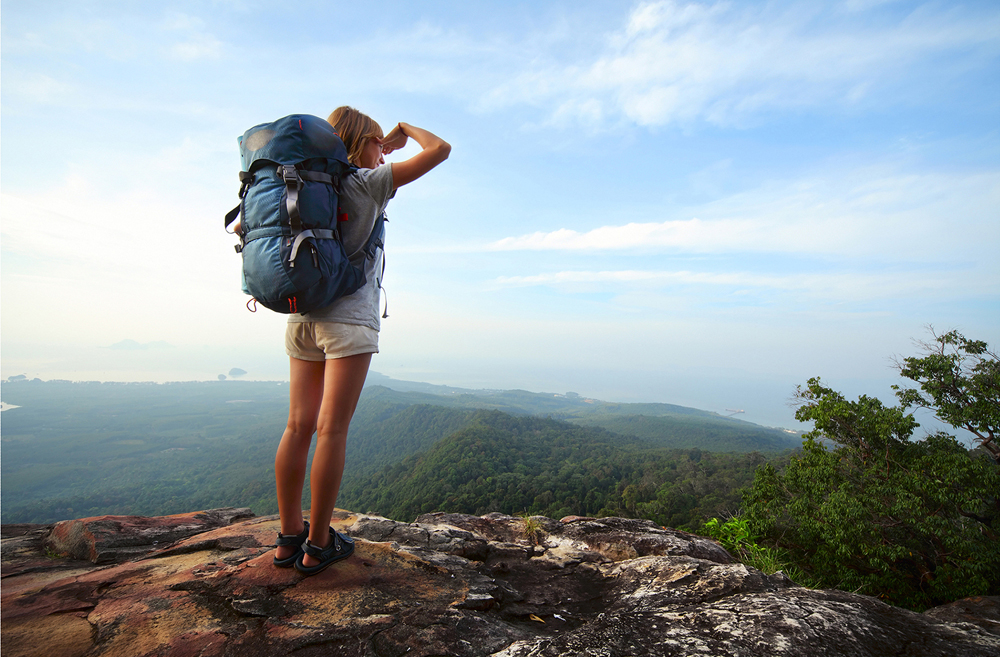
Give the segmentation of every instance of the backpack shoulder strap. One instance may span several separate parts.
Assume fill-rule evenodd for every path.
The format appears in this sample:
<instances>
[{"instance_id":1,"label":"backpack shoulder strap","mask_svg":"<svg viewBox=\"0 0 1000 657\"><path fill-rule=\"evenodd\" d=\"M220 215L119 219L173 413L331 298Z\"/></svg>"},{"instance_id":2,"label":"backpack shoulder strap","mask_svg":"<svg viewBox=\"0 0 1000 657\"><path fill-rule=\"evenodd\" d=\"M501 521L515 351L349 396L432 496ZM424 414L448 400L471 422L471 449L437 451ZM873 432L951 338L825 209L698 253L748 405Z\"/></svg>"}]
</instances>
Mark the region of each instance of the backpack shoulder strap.
<instances>
[{"instance_id":1,"label":"backpack shoulder strap","mask_svg":"<svg viewBox=\"0 0 1000 657\"><path fill-rule=\"evenodd\" d=\"M376 219L369 237L366 242L363 250L370 259L375 259L378 249L384 249L384 223L388 221L387 216L383 210Z\"/></svg>"}]
</instances>

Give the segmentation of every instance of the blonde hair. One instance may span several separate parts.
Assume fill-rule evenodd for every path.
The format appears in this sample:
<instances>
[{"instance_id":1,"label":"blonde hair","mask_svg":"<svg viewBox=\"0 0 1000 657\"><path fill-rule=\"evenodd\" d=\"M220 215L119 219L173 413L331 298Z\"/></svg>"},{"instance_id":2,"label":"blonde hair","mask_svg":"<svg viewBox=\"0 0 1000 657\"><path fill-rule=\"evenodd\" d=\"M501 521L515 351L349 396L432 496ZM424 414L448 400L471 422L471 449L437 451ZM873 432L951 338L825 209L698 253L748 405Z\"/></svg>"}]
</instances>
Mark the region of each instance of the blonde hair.
<instances>
[{"instance_id":1,"label":"blonde hair","mask_svg":"<svg viewBox=\"0 0 1000 657\"><path fill-rule=\"evenodd\" d=\"M384 135L382 130L378 123L366 115L349 106L343 106L334 110L330 115L327 120L339 134L346 147L349 161L356 166L359 166L361 156L367 140L373 137L381 140Z\"/></svg>"}]
</instances>

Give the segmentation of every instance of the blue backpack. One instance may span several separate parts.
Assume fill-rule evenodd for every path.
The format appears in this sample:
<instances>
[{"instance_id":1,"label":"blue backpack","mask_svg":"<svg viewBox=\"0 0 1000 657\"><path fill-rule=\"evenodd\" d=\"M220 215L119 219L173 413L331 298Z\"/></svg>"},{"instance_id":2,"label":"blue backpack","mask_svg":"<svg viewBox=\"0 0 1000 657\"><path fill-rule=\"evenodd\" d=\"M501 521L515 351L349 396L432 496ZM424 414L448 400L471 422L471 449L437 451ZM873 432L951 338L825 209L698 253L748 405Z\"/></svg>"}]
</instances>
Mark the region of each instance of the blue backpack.
<instances>
[{"instance_id":1,"label":"blue backpack","mask_svg":"<svg viewBox=\"0 0 1000 657\"><path fill-rule=\"evenodd\" d=\"M332 126L320 117L297 114L251 128L239 140L241 159L239 205L225 216L226 228L241 214L240 243L236 248L243 261L242 275L243 291L263 306L280 313L304 313L324 307L362 287L366 282L363 271L349 262L342 241L338 223L348 218L339 209L340 180L354 170L349 162L345 146ZM375 257L375 250L382 247L383 215L377 221L365 249L369 257Z\"/></svg>"}]
</instances>

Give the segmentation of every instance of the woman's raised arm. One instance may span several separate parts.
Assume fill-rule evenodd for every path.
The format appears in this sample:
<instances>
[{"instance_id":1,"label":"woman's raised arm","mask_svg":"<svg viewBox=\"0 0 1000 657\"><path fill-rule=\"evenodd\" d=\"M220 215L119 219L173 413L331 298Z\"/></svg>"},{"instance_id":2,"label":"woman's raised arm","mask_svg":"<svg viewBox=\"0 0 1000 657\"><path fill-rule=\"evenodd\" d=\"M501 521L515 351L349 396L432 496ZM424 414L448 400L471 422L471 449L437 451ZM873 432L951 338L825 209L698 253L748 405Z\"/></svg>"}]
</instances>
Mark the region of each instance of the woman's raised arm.
<instances>
[{"instance_id":1,"label":"woman's raised arm","mask_svg":"<svg viewBox=\"0 0 1000 657\"><path fill-rule=\"evenodd\" d=\"M393 187L397 188L407 184L419 178L448 158L452 147L441 138L426 130L404 123L398 123L381 141L382 151L385 155L403 147L407 142L409 138L413 138L422 148L421 152L404 161L392 163Z\"/></svg>"}]
</instances>

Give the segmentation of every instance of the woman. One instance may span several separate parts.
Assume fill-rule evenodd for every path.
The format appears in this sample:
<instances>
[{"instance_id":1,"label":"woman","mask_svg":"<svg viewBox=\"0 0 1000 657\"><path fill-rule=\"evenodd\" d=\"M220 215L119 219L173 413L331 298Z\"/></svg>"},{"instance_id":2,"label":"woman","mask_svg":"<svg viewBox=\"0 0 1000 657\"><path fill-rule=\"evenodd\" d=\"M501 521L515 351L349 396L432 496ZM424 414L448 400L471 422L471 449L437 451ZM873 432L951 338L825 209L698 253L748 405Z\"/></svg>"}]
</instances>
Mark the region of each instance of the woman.
<instances>
[{"instance_id":1,"label":"woman","mask_svg":"<svg viewBox=\"0 0 1000 657\"><path fill-rule=\"evenodd\" d=\"M275 465L281 532L278 536L274 564L279 567L295 567L299 572L310 576L353 553L353 541L329 527L344 469L347 432L365 381L372 355L378 352L380 263L366 256L363 249L374 223L398 188L416 180L448 158L450 145L430 132L401 122L384 137L378 123L351 107L339 107L328 118L345 143L351 163L360 168L342 181L341 206L348 213L348 221L341 225L345 248L352 263L365 268L366 286L326 307L303 315L290 315L286 333L286 351L290 358L290 405L288 421L277 451ZM310 472L311 496L311 524L303 519L301 502L309 447L314 431L317 443ZM383 155L403 147L411 137L423 150L407 160L383 166Z\"/></svg>"}]
</instances>

